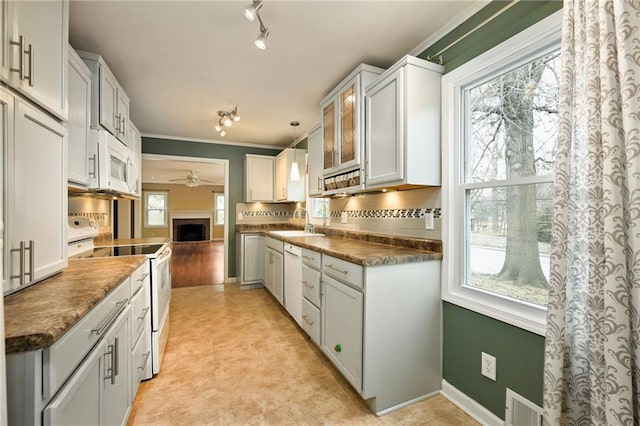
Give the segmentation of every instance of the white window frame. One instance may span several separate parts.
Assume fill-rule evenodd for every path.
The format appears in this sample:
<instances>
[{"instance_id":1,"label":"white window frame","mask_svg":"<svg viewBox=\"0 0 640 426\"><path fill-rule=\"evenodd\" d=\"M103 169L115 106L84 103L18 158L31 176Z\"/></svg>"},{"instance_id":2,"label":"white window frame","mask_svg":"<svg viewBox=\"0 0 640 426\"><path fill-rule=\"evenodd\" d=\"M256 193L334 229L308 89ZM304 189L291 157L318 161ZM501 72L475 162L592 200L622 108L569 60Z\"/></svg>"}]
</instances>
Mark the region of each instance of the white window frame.
<instances>
[{"instance_id":1,"label":"white window frame","mask_svg":"<svg viewBox=\"0 0 640 426\"><path fill-rule=\"evenodd\" d=\"M164 228L168 227L168 219L167 221L168 213L167 215L168 209L168 191L156 190L147 190L143 191L144 197L144 222L145 228ZM164 225L150 225L148 222L148 211L150 210L148 207L148 195L163 195L165 198L164 221Z\"/></svg>"},{"instance_id":2,"label":"white window frame","mask_svg":"<svg viewBox=\"0 0 640 426\"><path fill-rule=\"evenodd\" d=\"M225 194L223 193L214 193L214 226L220 226L224 225L224 221L220 224L218 218L219 216L219 210L225 211L224 204L226 201L224 200ZM217 205L217 200L219 196L223 197L223 208L218 210Z\"/></svg>"},{"instance_id":3,"label":"white window frame","mask_svg":"<svg viewBox=\"0 0 640 426\"><path fill-rule=\"evenodd\" d=\"M538 56L559 46L561 35L562 11L559 11L443 76L442 81L442 162L443 166L442 197L443 204L442 227L443 251L442 274L442 299L446 301L543 336L546 330L546 308L493 293L477 288L462 285L465 275L465 207L465 194L470 185L464 183L465 125L462 121L464 104L464 89L479 82L486 81L509 70L526 63ZM548 177L531 177L531 183L548 181Z\"/></svg>"}]
</instances>

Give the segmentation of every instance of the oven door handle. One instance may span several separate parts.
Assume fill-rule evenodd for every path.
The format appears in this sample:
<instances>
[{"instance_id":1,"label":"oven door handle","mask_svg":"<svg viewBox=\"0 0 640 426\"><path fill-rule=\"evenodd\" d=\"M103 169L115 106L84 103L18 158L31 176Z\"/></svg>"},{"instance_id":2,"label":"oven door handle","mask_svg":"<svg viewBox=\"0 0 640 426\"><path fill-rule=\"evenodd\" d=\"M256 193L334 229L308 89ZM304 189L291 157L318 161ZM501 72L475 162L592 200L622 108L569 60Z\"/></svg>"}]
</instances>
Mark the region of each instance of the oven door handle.
<instances>
[{"instance_id":1,"label":"oven door handle","mask_svg":"<svg viewBox=\"0 0 640 426\"><path fill-rule=\"evenodd\" d=\"M170 247L168 247L158 256L157 261L158 265L162 264L163 263L169 259L172 253L172 251Z\"/></svg>"}]
</instances>

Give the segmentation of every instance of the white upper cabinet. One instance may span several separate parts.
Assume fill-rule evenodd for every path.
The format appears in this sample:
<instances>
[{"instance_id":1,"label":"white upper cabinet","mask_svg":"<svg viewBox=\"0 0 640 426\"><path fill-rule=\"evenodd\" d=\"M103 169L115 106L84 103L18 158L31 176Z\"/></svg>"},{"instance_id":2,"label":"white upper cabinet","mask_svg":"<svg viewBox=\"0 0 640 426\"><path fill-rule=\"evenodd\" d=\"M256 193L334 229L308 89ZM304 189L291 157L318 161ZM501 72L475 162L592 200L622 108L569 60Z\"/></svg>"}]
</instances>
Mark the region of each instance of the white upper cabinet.
<instances>
[{"instance_id":1,"label":"white upper cabinet","mask_svg":"<svg viewBox=\"0 0 640 426\"><path fill-rule=\"evenodd\" d=\"M306 179L305 175L306 165L306 150L290 148L285 148L276 158L276 163L275 167L276 173L276 183L275 187L276 193L276 201L306 201ZM292 177L292 166L294 162L298 165L299 176L296 178Z\"/></svg>"},{"instance_id":2,"label":"white upper cabinet","mask_svg":"<svg viewBox=\"0 0 640 426\"><path fill-rule=\"evenodd\" d=\"M92 72L92 105L91 124L94 128L101 127L118 138L123 144L127 145L129 138L128 132L130 103L129 99L116 78L100 55L90 52L78 51L79 56L81 57Z\"/></svg>"},{"instance_id":3,"label":"white upper cabinet","mask_svg":"<svg viewBox=\"0 0 640 426\"><path fill-rule=\"evenodd\" d=\"M67 116L67 74L68 14L68 1L59 0L41 1L4 1L0 4L2 19L2 70L0 77L13 88L17 90L59 118L65 120Z\"/></svg>"},{"instance_id":4,"label":"white upper cabinet","mask_svg":"<svg viewBox=\"0 0 640 426\"><path fill-rule=\"evenodd\" d=\"M247 154L245 157L245 202L270 202L275 200L274 193L274 185L275 157L270 156Z\"/></svg>"},{"instance_id":5,"label":"white upper cabinet","mask_svg":"<svg viewBox=\"0 0 640 426\"><path fill-rule=\"evenodd\" d=\"M67 210L66 145L66 129L58 122L38 109L5 91L0 89L0 103L3 107L3 119L4 170L7 178L5 198L6 224L4 238L4 292L10 293L57 273L67 266L66 248Z\"/></svg>"},{"instance_id":6,"label":"white upper cabinet","mask_svg":"<svg viewBox=\"0 0 640 426\"><path fill-rule=\"evenodd\" d=\"M325 177L335 175L345 171L360 170L363 161L364 143L364 87L372 82L384 70L368 65L362 64L351 73L333 90L321 101L323 153L323 173ZM336 189L340 192L345 190L341 188L334 188L330 186L328 192ZM359 183L350 186L357 186Z\"/></svg>"},{"instance_id":7,"label":"white upper cabinet","mask_svg":"<svg viewBox=\"0 0 640 426\"><path fill-rule=\"evenodd\" d=\"M96 175L96 158L89 158L89 141L91 105L91 72L73 49L69 45L68 57L69 61L68 74L68 119L67 123L68 135L68 183L74 186L88 187L91 174Z\"/></svg>"},{"instance_id":8,"label":"white upper cabinet","mask_svg":"<svg viewBox=\"0 0 640 426\"><path fill-rule=\"evenodd\" d=\"M130 161L133 163L131 168L133 175L131 182L131 193L136 196L141 196L141 185L142 173L141 169L142 165L142 141L140 133L133 122L129 122L127 128L128 137L127 138L127 145L132 153Z\"/></svg>"},{"instance_id":9,"label":"white upper cabinet","mask_svg":"<svg viewBox=\"0 0 640 426\"><path fill-rule=\"evenodd\" d=\"M307 157L308 179L308 196L321 196L323 191L323 172L322 155L323 147L321 126L317 126L309 132L308 139L308 153Z\"/></svg>"},{"instance_id":10,"label":"white upper cabinet","mask_svg":"<svg viewBox=\"0 0 640 426\"><path fill-rule=\"evenodd\" d=\"M383 74L375 82L366 88L366 155L365 180L367 190L391 186L408 188L414 185L425 186L439 186L441 182L440 161L440 109L441 75L444 67L410 56L406 56Z\"/></svg>"}]
</instances>

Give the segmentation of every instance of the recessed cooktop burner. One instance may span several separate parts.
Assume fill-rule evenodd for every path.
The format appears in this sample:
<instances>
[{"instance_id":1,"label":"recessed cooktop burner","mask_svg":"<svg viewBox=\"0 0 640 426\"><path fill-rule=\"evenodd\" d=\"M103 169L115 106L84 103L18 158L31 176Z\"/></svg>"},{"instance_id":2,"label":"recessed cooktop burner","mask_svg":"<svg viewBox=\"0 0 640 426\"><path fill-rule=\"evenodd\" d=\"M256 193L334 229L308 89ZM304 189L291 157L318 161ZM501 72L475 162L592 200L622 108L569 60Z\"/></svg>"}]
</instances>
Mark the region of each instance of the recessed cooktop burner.
<instances>
[{"instance_id":1,"label":"recessed cooktop burner","mask_svg":"<svg viewBox=\"0 0 640 426\"><path fill-rule=\"evenodd\" d=\"M116 256L139 255L143 255L154 254L164 246L161 244L149 244L145 245L134 245L118 246L96 247L93 250L93 254L85 257L107 257Z\"/></svg>"}]
</instances>

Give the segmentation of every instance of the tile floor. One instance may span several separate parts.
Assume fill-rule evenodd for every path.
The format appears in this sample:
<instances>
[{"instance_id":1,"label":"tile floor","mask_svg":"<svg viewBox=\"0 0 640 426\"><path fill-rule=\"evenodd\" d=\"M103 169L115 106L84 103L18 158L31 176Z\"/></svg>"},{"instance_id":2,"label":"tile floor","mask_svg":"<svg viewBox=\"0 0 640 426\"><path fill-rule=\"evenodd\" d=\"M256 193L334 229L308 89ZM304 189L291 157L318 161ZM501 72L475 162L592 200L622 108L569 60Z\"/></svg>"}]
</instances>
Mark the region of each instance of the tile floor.
<instances>
[{"instance_id":1,"label":"tile floor","mask_svg":"<svg viewBox=\"0 0 640 426\"><path fill-rule=\"evenodd\" d=\"M130 425L356 425L382 424L423 425L478 425L475 421L441 396L434 397L381 417L376 417L361 398L266 290L240 290L233 285L213 285L172 289L170 336L161 371L154 379L141 384L129 420Z\"/></svg>"}]
</instances>

